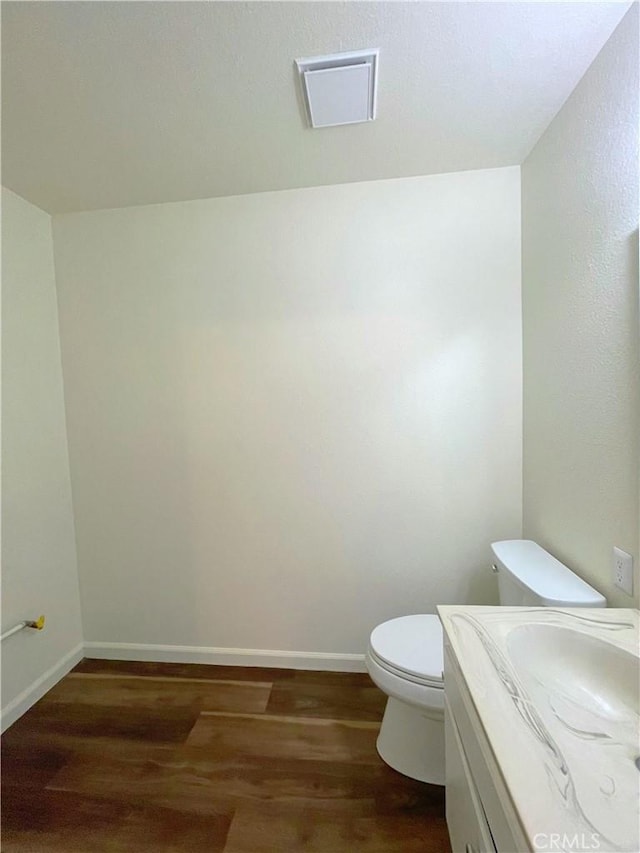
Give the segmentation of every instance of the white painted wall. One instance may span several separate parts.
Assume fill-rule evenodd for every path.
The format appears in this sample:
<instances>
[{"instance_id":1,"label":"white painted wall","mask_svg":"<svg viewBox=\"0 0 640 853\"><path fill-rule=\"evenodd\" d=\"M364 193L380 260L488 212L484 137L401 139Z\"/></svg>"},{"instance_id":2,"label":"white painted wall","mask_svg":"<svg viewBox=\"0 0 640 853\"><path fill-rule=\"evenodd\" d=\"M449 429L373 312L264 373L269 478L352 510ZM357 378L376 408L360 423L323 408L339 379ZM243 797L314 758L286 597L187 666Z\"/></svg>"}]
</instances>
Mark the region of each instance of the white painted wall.
<instances>
[{"instance_id":1,"label":"white painted wall","mask_svg":"<svg viewBox=\"0 0 640 853\"><path fill-rule=\"evenodd\" d=\"M14 720L81 656L82 633L64 406L50 216L4 188L2 192L2 415L2 631L21 621L46 614L46 626L42 632L24 630L2 643L2 728Z\"/></svg>"},{"instance_id":2,"label":"white painted wall","mask_svg":"<svg viewBox=\"0 0 640 853\"><path fill-rule=\"evenodd\" d=\"M631 606L632 600L613 586L611 579L611 554L614 544L635 555L635 602L640 585L638 576L640 388L638 333L638 3L633 6L522 167L524 366L524 530L605 594L612 606Z\"/></svg>"},{"instance_id":3,"label":"white painted wall","mask_svg":"<svg viewBox=\"0 0 640 853\"><path fill-rule=\"evenodd\" d=\"M521 535L521 403L520 178L518 167L55 216L54 241L85 636L87 641L362 654L371 628L386 617L433 609L437 602L492 601L495 591L488 569L490 540Z\"/></svg>"}]
</instances>

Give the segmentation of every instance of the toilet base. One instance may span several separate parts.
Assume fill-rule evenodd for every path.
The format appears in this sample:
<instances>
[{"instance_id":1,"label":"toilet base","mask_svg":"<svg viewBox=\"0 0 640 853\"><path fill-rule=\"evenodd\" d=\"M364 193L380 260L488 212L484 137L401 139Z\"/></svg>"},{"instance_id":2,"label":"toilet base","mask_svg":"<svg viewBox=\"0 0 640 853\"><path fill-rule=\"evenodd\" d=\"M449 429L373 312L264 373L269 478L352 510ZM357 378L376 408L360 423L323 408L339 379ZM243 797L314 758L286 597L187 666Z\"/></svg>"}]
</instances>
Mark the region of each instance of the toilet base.
<instances>
[{"instance_id":1,"label":"toilet base","mask_svg":"<svg viewBox=\"0 0 640 853\"><path fill-rule=\"evenodd\" d=\"M404 775L420 781L438 785L445 785L444 721L441 713L434 710L430 713L389 696L377 742L377 751L385 763Z\"/></svg>"}]
</instances>

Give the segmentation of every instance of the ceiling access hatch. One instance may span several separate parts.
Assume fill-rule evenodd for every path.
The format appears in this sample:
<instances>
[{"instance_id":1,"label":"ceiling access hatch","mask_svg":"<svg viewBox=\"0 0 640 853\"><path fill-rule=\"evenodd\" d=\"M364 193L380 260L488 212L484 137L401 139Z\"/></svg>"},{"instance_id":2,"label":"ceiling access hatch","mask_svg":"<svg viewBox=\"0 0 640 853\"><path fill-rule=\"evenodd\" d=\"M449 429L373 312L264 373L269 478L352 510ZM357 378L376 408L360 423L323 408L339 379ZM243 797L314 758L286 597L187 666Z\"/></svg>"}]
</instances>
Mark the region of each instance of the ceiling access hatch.
<instances>
[{"instance_id":1,"label":"ceiling access hatch","mask_svg":"<svg viewBox=\"0 0 640 853\"><path fill-rule=\"evenodd\" d=\"M379 49L365 50L296 60L309 121L313 128L326 127L370 121L376 118L376 92Z\"/></svg>"}]
</instances>

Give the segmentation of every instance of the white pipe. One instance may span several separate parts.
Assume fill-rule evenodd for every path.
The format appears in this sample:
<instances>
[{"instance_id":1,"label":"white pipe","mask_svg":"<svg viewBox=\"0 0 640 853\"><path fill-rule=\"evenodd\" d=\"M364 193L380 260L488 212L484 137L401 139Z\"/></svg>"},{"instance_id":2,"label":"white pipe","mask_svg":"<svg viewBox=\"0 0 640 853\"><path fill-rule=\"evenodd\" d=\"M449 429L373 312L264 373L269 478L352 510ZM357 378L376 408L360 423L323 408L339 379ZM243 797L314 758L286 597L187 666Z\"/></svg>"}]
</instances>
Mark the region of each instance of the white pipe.
<instances>
[{"instance_id":1,"label":"white pipe","mask_svg":"<svg viewBox=\"0 0 640 853\"><path fill-rule=\"evenodd\" d=\"M44 616L40 616L37 620L33 621L27 620L21 622L5 632L0 637L0 642L4 640L27 627L33 628L37 630L43 630L45 620Z\"/></svg>"},{"instance_id":2,"label":"white pipe","mask_svg":"<svg viewBox=\"0 0 640 853\"><path fill-rule=\"evenodd\" d=\"M25 620L7 631L0 636L0 641L3 641L12 635L20 631L27 626L28 623Z\"/></svg>"}]
</instances>

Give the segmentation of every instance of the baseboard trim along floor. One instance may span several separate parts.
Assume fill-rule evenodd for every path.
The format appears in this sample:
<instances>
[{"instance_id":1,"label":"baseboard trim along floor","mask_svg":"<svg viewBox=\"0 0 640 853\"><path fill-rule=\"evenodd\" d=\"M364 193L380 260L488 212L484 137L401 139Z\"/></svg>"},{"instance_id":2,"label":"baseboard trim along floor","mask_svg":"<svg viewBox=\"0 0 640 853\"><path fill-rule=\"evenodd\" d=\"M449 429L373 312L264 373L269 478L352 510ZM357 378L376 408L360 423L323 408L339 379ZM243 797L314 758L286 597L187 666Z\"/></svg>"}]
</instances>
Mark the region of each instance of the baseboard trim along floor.
<instances>
[{"instance_id":1,"label":"baseboard trim along floor","mask_svg":"<svg viewBox=\"0 0 640 853\"><path fill-rule=\"evenodd\" d=\"M145 661L167 663L193 663L221 665L254 666L263 667L342 672L365 672L364 655L275 650L247 649L120 643L85 642L84 653L86 658L132 661Z\"/></svg>"},{"instance_id":2,"label":"baseboard trim along floor","mask_svg":"<svg viewBox=\"0 0 640 853\"><path fill-rule=\"evenodd\" d=\"M1 715L0 731L3 732L17 720L50 690L81 661L84 655L84 644L79 644L68 653L25 689L2 710Z\"/></svg>"}]
</instances>

